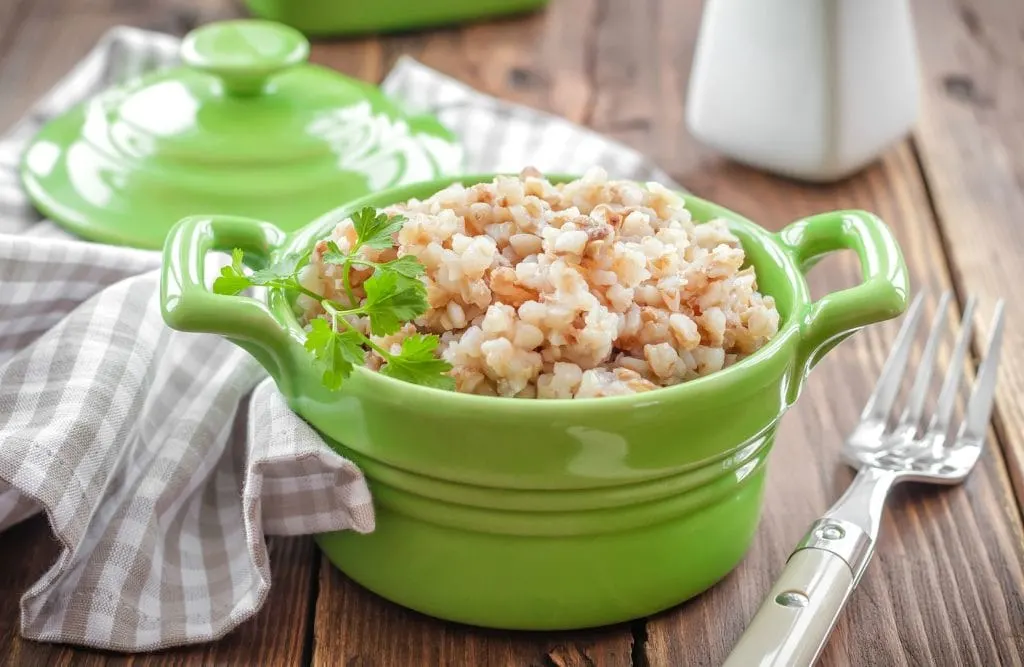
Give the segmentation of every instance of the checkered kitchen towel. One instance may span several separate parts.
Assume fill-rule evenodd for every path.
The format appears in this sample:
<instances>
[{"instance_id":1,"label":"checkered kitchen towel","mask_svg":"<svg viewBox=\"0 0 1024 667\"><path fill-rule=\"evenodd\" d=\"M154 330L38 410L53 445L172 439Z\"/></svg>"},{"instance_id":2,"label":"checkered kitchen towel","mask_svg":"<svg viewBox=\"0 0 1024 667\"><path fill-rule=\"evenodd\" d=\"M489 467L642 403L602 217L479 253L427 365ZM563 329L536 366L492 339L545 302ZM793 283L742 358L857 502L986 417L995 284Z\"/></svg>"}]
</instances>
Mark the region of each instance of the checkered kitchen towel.
<instances>
[{"instance_id":1,"label":"checkered kitchen towel","mask_svg":"<svg viewBox=\"0 0 1024 667\"><path fill-rule=\"evenodd\" d=\"M81 242L35 214L18 185L17 162L23 147L42 123L92 93L176 60L177 37L120 27L109 32L86 58L0 141L0 531L42 510L63 547L56 563L22 598L21 632L28 638L123 651L142 651L217 639L253 615L265 600L271 580L264 535L291 535L345 529L367 532L375 528L371 500L362 472L327 447L306 423L290 412L273 383L250 356L219 337L178 333L164 326L158 304L158 253ZM528 164L547 171L581 172L597 163L614 176L671 183L670 179L633 151L558 118L489 98L408 58L401 59L383 87L414 110L431 111L462 135L470 171L516 171ZM0 533L0 548L17 548Z\"/></svg>"}]
</instances>

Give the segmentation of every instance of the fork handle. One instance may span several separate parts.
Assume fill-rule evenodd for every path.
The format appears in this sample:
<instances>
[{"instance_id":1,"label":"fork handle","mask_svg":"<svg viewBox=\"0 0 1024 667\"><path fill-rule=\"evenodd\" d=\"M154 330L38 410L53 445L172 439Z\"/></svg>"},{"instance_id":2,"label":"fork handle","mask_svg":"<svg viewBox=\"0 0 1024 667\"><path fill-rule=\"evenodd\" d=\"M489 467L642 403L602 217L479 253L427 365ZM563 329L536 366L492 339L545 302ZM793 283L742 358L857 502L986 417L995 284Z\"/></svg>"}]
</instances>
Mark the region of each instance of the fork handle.
<instances>
[{"instance_id":1,"label":"fork handle","mask_svg":"<svg viewBox=\"0 0 1024 667\"><path fill-rule=\"evenodd\" d=\"M722 667L805 667L813 665L825 644L839 614L855 585L853 572L844 559L828 550L817 548L803 548L793 553L784 570L738 643Z\"/></svg>"},{"instance_id":2,"label":"fork handle","mask_svg":"<svg viewBox=\"0 0 1024 667\"><path fill-rule=\"evenodd\" d=\"M812 526L790 558L780 578L725 663L724 667L771 666L805 667L813 664L827 640L841 610L872 558L887 494L899 478L896 472L865 465L861 468L841 498Z\"/></svg>"}]
</instances>

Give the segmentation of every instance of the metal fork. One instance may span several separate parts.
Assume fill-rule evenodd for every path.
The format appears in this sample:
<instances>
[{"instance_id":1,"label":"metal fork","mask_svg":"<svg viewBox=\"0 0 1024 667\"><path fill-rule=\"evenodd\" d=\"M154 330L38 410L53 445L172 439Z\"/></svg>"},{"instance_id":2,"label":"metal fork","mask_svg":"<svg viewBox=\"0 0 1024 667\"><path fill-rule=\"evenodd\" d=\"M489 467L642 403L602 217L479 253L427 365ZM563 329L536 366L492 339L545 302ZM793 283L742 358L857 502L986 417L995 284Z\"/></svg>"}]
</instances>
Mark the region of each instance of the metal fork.
<instances>
[{"instance_id":1,"label":"metal fork","mask_svg":"<svg viewBox=\"0 0 1024 667\"><path fill-rule=\"evenodd\" d=\"M785 666L800 667L814 664L823 648L839 614L863 574L873 554L886 498L893 485L907 480L951 485L964 481L981 455L992 409L1004 323L1004 301L997 303L987 355L980 367L963 419L954 437L948 435L963 375L976 299L970 298L965 306L953 353L932 414L924 421L924 412L951 294L947 292L941 297L908 397L895 425L890 428L890 420L911 354L915 332L922 315L922 295L918 296L910 307L875 388L862 412L861 420L842 446L842 460L860 470L844 494L811 528L790 557L786 567L723 667Z\"/></svg>"}]
</instances>

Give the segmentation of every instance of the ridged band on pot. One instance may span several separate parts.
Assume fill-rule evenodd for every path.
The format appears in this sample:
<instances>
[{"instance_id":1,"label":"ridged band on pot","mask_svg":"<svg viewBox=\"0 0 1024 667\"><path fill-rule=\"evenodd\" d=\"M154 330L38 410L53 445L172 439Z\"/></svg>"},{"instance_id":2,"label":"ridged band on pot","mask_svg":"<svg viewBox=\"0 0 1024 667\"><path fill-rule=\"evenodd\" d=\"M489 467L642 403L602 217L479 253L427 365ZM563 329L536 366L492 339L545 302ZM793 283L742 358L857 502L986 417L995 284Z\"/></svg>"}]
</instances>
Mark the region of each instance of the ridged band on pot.
<instances>
[{"instance_id":1,"label":"ridged band on pot","mask_svg":"<svg viewBox=\"0 0 1024 667\"><path fill-rule=\"evenodd\" d=\"M632 529L652 523L685 516L717 502L749 482L752 475L763 467L774 436L775 423L756 437L743 444L730 454L684 472L650 481L594 489L544 490L505 489L452 483L430 477L409 473L362 456L338 443L331 443L334 448L357 463L371 481L376 507L386 506L393 511L421 520L469 531L526 536L580 535Z\"/></svg>"}]
</instances>

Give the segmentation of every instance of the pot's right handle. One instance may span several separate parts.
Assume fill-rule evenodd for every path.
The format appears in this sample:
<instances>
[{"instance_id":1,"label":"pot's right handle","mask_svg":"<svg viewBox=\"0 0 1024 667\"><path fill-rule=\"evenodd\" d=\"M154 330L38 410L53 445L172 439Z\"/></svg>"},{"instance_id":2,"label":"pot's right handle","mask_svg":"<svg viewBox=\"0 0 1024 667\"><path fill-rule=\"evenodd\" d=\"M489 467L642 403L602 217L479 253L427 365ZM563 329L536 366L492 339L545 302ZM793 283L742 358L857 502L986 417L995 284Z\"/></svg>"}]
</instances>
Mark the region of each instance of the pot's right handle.
<instances>
[{"instance_id":1,"label":"pot's right handle","mask_svg":"<svg viewBox=\"0 0 1024 667\"><path fill-rule=\"evenodd\" d=\"M797 370L797 381L792 384L790 400L794 400L807 373L829 350L857 330L867 325L896 317L906 309L909 290L908 273L899 247L888 226L876 216L865 211L841 210L814 216L792 223L777 234L780 241L805 273L823 256L836 250L853 249L858 255L863 277L861 284L825 296L810 305L801 316L801 339Z\"/></svg>"},{"instance_id":2,"label":"pot's right handle","mask_svg":"<svg viewBox=\"0 0 1024 667\"><path fill-rule=\"evenodd\" d=\"M280 385L289 383L292 379L290 371L296 345L301 347L262 301L243 295L230 296L213 293L207 289L204 270L207 253L213 250L230 252L235 247L243 250L245 264L258 270L270 262L271 255L285 239L285 233L272 224L248 218L232 216L192 216L179 221L170 231L164 246L160 296L163 318L170 328L182 331L220 334L228 338L248 351L262 364Z\"/></svg>"}]
</instances>

